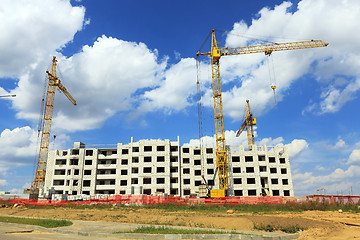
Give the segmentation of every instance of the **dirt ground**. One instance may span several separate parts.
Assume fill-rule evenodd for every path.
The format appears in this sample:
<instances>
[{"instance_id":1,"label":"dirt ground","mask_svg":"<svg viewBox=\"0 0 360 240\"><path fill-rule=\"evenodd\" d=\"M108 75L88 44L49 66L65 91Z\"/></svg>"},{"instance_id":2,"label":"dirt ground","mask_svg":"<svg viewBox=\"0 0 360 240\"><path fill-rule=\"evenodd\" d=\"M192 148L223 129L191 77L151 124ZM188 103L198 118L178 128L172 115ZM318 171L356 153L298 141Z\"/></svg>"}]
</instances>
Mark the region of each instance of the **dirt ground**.
<instances>
[{"instance_id":1,"label":"dirt ground","mask_svg":"<svg viewBox=\"0 0 360 240\"><path fill-rule=\"evenodd\" d=\"M184 211L178 212L172 212L156 209L110 208L112 209L71 209L67 208L47 209L28 209L22 206L14 208L0 208L0 215L7 215L46 218L59 219L118 222L125 223L153 224L166 225L173 225L193 227L214 228L234 230L253 230L254 223L259 224L266 224L286 226L293 225L297 225L307 230L300 232L300 239L360 239L360 213L354 213L311 211L307 211L300 213L259 214L238 213L238 212L229 213L225 212L204 213Z\"/></svg>"}]
</instances>

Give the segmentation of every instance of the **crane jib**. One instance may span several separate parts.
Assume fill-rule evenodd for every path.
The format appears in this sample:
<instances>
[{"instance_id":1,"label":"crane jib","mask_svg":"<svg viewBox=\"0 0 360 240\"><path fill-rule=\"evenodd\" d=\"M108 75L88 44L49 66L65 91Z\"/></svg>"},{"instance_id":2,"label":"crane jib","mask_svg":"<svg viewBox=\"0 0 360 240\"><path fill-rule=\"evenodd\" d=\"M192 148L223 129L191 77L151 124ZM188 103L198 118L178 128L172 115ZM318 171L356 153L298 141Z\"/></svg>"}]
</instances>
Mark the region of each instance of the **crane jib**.
<instances>
[{"instance_id":1,"label":"crane jib","mask_svg":"<svg viewBox=\"0 0 360 240\"><path fill-rule=\"evenodd\" d=\"M231 48L225 47L227 48L220 48L221 54L222 55L220 56L245 54L258 53L264 52L265 53L270 53L274 51L280 51L289 50L304 49L311 48L324 47L328 46L328 44L321 40L314 40L310 41L307 41L288 43L269 44L263 45L248 46L244 47Z\"/></svg>"}]
</instances>

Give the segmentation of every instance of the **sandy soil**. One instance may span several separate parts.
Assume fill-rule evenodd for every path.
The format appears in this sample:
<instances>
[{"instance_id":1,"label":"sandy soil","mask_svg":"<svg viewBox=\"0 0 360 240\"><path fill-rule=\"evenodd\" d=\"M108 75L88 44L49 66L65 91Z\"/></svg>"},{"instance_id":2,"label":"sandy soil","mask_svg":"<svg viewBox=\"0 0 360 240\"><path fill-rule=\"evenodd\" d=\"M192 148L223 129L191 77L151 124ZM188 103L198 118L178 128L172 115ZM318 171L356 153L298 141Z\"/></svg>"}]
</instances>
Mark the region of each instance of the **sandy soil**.
<instances>
[{"instance_id":1,"label":"sandy soil","mask_svg":"<svg viewBox=\"0 0 360 240\"><path fill-rule=\"evenodd\" d=\"M58 219L101 221L128 223L172 225L195 227L214 228L237 230L253 230L254 223L259 224L266 224L286 226L289 225L298 225L306 229L300 233L299 239L360 239L360 214L351 213L308 211L301 213L257 214L247 214L235 212L231 213L222 212L204 213L184 211L178 212L171 212L155 209L114 208L105 210L95 209L71 209L67 208L47 209L29 209L22 207L14 208L0 208L0 215L5 215L35 217Z\"/></svg>"}]
</instances>

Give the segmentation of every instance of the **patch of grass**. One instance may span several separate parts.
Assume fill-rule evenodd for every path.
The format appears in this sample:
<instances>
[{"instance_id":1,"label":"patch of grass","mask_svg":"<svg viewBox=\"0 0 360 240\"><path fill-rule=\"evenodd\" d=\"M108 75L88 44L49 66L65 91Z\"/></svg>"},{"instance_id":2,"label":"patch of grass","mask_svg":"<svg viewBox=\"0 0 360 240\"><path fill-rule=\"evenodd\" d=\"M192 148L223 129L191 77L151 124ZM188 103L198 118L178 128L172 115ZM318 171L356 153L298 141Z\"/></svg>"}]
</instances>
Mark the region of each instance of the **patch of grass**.
<instances>
[{"instance_id":1,"label":"patch of grass","mask_svg":"<svg viewBox=\"0 0 360 240\"><path fill-rule=\"evenodd\" d=\"M181 229L171 228L160 226L162 227L148 226L143 226L145 227L140 227L134 230L127 232L114 232L114 234L121 233L135 233L154 234L240 234L235 231L228 232L222 231L209 230L187 229Z\"/></svg>"},{"instance_id":2,"label":"patch of grass","mask_svg":"<svg viewBox=\"0 0 360 240\"><path fill-rule=\"evenodd\" d=\"M32 209L54 209L59 208L58 206L50 205L38 205L28 204L23 205L27 208Z\"/></svg>"},{"instance_id":3,"label":"patch of grass","mask_svg":"<svg viewBox=\"0 0 360 240\"><path fill-rule=\"evenodd\" d=\"M293 226L281 227L280 226L280 230L286 233L296 233L300 231L305 230L304 228L300 227L297 225L291 225Z\"/></svg>"},{"instance_id":4,"label":"patch of grass","mask_svg":"<svg viewBox=\"0 0 360 240\"><path fill-rule=\"evenodd\" d=\"M65 220L42 219L22 218L14 217L10 217L0 216L0 222L13 223L24 224L33 225L37 225L48 228L53 228L58 227L69 226L73 224L71 221Z\"/></svg>"},{"instance_id":5,"label":"patch of grass","mask_svg":"<svg viewBox=\"0 0 360 240\"><path fill-rule=\"evenodd\" d=\"M256 230L259 230L269 232L271 232L279 230L286 233L296 233L300 231L306 229L297 225L283 226L275 226L268 224L258 224L254 223L254 227L252 227Z\"/></svg>"}]
</instances>

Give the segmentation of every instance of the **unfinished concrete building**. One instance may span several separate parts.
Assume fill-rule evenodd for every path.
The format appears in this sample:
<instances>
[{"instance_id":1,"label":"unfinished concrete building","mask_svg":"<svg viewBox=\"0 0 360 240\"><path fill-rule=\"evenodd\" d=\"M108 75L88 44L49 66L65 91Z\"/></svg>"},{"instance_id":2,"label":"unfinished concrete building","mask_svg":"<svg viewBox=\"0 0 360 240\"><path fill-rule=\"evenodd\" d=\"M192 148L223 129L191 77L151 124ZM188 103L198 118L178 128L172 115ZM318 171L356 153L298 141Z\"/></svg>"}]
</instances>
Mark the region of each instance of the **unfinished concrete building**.
<instances>
[{"instance_id":1,"label":"unfinished concrete building","mask_svg":"<svg viewBox=\"0 0 360 240\"><path fill-rule=\"evenodd\" d=\"M194 147L179 145L179 137L177 141L163 140L141 140L135 143L132 138L129 144L118 143L116 148L89 148L79 142L74 142L74 149L50 151L47 163L45 186L45 191L53 188L56 194L64 194L75 195L84 194L88 195L101 194L144 194L151 195L160 194L186 197L198 193L200 185L204 176L210 188L219 189L219 183L216 168L215 148L206 147L202 149ZM228 147L229 179L229 196L294 196L288 153L285 147L260 147L254 146L252 151L245 151L243 146Z\"/></svg>"}]
</instances>

